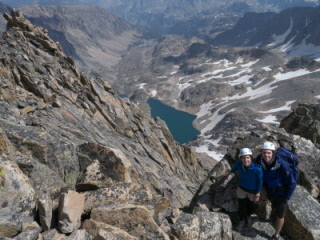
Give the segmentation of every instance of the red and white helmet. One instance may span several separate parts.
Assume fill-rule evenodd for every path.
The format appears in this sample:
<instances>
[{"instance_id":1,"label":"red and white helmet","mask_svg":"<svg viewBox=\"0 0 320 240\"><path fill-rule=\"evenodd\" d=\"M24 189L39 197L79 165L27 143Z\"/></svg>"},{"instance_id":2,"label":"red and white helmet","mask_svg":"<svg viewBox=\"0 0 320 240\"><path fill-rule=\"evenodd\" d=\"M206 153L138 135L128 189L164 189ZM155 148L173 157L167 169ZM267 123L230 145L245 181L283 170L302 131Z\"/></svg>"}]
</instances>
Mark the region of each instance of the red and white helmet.
<instances>
[{"instance_id":1,"label":"red and white helmet","mask_svg":"<svg viewBox=\"0 0 320 240\"><path fill-rule=\"evenodd\" d=\"M275 145L271 142L264 142L261 148L261 150L266 149L266 150L270 150L274 151L275 149Z\"/></svg>"},{"instance_id":2,"label":"red and white helmet","mask_svg":"<svg viewBox=\"0 0 320 240\"><path fill-rule=\"evenodd\" d=\"M240 151L240 152L239 156L242 157L240 156L252 155L252 151L248 148L242 148Z\"/></svg>"}]
</instances>

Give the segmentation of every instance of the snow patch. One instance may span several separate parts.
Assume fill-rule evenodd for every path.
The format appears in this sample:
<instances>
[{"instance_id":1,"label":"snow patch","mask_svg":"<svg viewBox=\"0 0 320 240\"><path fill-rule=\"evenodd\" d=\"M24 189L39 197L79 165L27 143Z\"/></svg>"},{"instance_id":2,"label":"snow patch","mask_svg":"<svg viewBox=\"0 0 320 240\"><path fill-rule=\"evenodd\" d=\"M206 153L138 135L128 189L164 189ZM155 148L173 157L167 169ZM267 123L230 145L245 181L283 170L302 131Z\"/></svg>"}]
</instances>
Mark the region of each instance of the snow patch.
<instances>
[{"instance_id":1,"label":"snow patch","mask_svg":"<svg viewBox=\"0 0 320 240\"><path fill-rule=\"evenodd\" d=\"M272 71L272 70L268 65L267 67L263 67L262 69L268 72L268 71Z\"/></svg>"},{"instance_id":2,"label":"snow patch","mask_svg":"<svg viewBox=\"0 0 320 240\"><path fill-rule=\"evenodd\" d=\"M259 59L256 60L251 62L249 62L246 64L240 65L245 68L246 68L250 67L259 61Z\"/></svg>"},{"instance_id":3,"label":"snow patch","mask_svg":"<svg viewBox=\"0 0 320 240\"><path fill-rule=\"evenodd\" d=\"M239 64L244 62L244 59L241 57L239 57L236 62L236 64Z\"/></svg>"},{"instance_id":4,"label":"snow patch","mask_svg":"<svg viewBox=\"0 0 320 240\"><path fill-rule=\"evenodd\" d=\"M290 26L287 30L287 31L280 35L277 35L273 34L272 37L274 40L274 42L266 46L275 46L279 44L283 43L283 42L290 33L291 33L293 25L293 21L291 18Z\"/></svg>"},{"instance_id":5,"label":"snow patch","mask_svg":"<svg viewBox=\"0 0 320 240\"><path fill-rule=\"evenodd\" d=\"M142 83L137 85L139 89L143 89L143 88L146 84L147 83Z\"/></svg>"},{"instance_id":6,"label":"snow patch","mask_svg":"<svg viewBox=\"0 0 320 240\"><path fill-rule=\"evenodd\" d=\"M294 101L287 101L284 106L278 108L267 110L269 111L258 111L261 113L272 113L282 111L290 111L291 109L291 107L290 107L292 103L296 102Z\"/></svg>"},{"instance_id":7,"label":"snow patch","mask_svg":"<svg viewBox=\"0 0 320 240\"><path fill-rule=\"evenodd\" d=\"M274 124L279 124L279 121L277 121L276 117L271 115L266 116L264 119L254 119L260 122Z\"/></svg>"},{"instance_id":8,"label":"snow patch","mask_svg":"<svg viewBox=\"0 0 320 240\"><path fill-rule=\"evenodd\" d=\"M215 140L205 140L205 144L202 145L198 147L195 147L195 151L198 153L205 153L209 156L217 161L220 161L224 156L224 154L219 153L213 150L209 150L210 145L219 146L218 142L222 139L220 138L219 138Z\"/></svg>"},{"instance_id":9,"label":"snow patch","mask_svg":"<svg viewBox=\"0 0 320 240\"><path fill-rule=\"evenodd\" d=\"M157 91L156 90L152 90L151 95L153 97L155 97L157 95Z\"/></svg>"}]
</instances>

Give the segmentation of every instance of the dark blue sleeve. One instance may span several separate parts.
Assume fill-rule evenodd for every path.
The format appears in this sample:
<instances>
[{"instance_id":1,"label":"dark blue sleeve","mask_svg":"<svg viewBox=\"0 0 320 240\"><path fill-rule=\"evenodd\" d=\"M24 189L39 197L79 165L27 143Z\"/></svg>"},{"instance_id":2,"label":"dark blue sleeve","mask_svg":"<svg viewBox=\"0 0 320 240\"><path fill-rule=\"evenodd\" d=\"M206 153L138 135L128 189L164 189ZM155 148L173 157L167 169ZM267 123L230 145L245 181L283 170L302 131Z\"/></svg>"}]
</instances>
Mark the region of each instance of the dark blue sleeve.
<instances>
[{"instance_id":1,"label":"dark blue sleeve","mask_svg":"<svg viewBox=\"0 0 320 240\"><path fill-rule=\"evenodd\" d=\"M297 184L295 179L294 178L292 174L289 175L291 176L288 176L290 182L287 187L287 192L286 190L285 196L286 200L290 200L293 193L295 189Z\"/></svg>"},{"instance_id":2,"label":"dark blue sleeve","mask_svg":"<svg viewBox=\"0 0 320 240\"><path fill-rule=\"evenodd\" d=\"M286 187L285 198L286 200L290 200L293 193L295 189L297 184L292 173L292 168L291 170L289 164L285 164L287 165L283 165L284 171L284 183Z\"/></svg>"},{"instance_id":3,"label":"dark blue sleeve","mask_svg":"<svg viewBox=\"0 0 320 240\"><path fill-rule=\"evenodd\" d=\"M237 171L239 166L239 162L242 162L238 160L239 161L236 161L235 165L233 167L230 171L232 173L236 172Z\"/></svg>"},{"instance_id":4,"label":"dark blue sleeve","mask_svg":"<svg viewBox=\"0 0 320 240\"><path fill-rule=\"evenodd\" d=\"M263 173L261 168L259 167L258 166L256 170L257 174L257 181L258 183L257 188L257 192L260 193L262 189L263 179Z\"/></svg>"}]
</instances>

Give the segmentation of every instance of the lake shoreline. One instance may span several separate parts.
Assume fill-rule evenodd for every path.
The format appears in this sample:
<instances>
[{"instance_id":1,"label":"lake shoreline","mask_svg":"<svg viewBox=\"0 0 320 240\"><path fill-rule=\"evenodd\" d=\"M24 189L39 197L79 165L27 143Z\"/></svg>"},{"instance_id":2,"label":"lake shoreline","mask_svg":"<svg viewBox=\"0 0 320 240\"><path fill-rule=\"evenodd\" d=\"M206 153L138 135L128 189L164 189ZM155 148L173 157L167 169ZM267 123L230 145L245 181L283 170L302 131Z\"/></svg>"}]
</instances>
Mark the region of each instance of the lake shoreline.
<instances>
[{"instance_id":1,"label":"lake shoreline","mask_svg":"<svg viewBox=\"0 0 320 240\"><path fill-rule=\"evenodd\" d=\"M191 114L174 108L163 103L159 100L150 97L147 101L150 107L151 111L151 117L153 118L158 117L165 121L174 139L178 142L182 144L195 140L200 133L200 131L196 129L193 125L193 121L196 119L196 115Z\"/></svg>"}]
</instances>

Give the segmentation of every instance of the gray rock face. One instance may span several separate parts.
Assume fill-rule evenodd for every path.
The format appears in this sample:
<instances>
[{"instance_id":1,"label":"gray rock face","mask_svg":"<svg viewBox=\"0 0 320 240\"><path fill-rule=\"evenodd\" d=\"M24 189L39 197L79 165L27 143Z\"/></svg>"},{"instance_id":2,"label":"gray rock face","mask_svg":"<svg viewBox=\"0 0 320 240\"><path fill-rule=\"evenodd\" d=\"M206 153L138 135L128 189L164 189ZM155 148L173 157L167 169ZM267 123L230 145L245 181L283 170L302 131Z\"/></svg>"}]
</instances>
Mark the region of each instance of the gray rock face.
<instances>
[{"instance_id":1,"label":"gray rock face","mask_svg":"<svg viewBox=\"0 0 320 240\"><path fill-rule=\"evenodd\" d=\"M81 216L83 212L85 199L83 196L78 193L74 191L68 191L68 192L62 195L61 196L59 200L59 230L63 233L67 233L65 234L71 233L75 231L80 228L81 224Z\"/></svg>"},{"instance_id":2,"label":"gray rock face","mask_svg":"<svg viewBox=\"0 0 320 240\"><path fill-rule=\"evenodd\" d=\"M90 240L92 239L89 234L86 230L77 230L73 232L68 236L62 239L67 240Z\"/></svg>"},{"instance_id":3,"label":"gray rock face","mask_svg":"<svg viewBox=\"0 0 320 240\"><path fill-rule=\"evenodd\" d=\"M170 240L169 236L158 226L152 217L148 209L143 206L131 205L112 205L111 205L94 208L91 212L91 218L92 220L108 224L117 227L126 231L131 235L136 237L139 239L147 238L145 239L155 239Z\"/></svg>"},{"instance_id":4,"label":"gray rock face","mask_svg":"<svg viewBox=\"0 0 320 240\"><path fill-rule=\"evenodd\" d=\"M107 188L103 188L93 191L89 191L82 193L85 198L85 207L84 212L90 212L94 208L98 207L102 205L117 204L127 204L142 205L147 202L152 200L153 197L151 191L146 188L135 183L119 183Z\"/></svg>"},{"instance_id":5,"label":"gray rock face","mask_svg":"<svg viewBox=\"0 0 320 240\"><path fill-rule=\"evenodd\" d=\"M109 240L107 239L114 240L120 239L127 240L135 240L139 239L129 234L125 231L111 225L110 225L100 222L95 221L91 219L89 220L85 220L82 225L82 227L85 231L89 233L90 239L98 239Z\"/></svg>"},{"instance_id":6,"label":"gray rock face","mask_svg":"<svg viewBox=\"0 0 320 240\"><path fill-rule=\"evenodd\" d=\"M204 211L200 211L195 214L182 213L177 220L171 227L173 231L173 235L177 237L177 239L189 240L196 239L219 239L232 240L232 235L231 231L232 225L230 219L227 214Z\"/></svg>"},{"instance_id":7,"label":"gray rock face","mask_svg":"<svg viewBox=\"0 0 320 240\"><path fill-rule=\"evenodd\" d=\"M200 228L200 224L199 220L196 215L188 214L181 214L178 219L172 227L173 231L173 234L179 239L187 239L185 240L197 239L199 238Z\"/></svg>"},{"instance_id":8,"label":"gray rock face","mask_svg":"<svg viewBox=\"0 0 320 240\"><path fill-rule=\"evenodd\" d=\"M38 222L32 222L30 223L26 223L22 224L22 233L21 233L13 238L16 240L33 240L38 239L39 235L42 230L40 226L36 223Z\"/></svg>"},{"instance_id":9,"label":"gray rock face","mask_svg":"<svg viewBox=\"0 0 320 240\"><path fill-rule=\"evenodd\" d=\"M0 144L1 160L0 181L1 207L0 236L14 237L21 234L31 236L20 224L38 219L45 239L57 239L65 237L57 228L71 237L80 236L84 239L89 237L82 231L78 231L80 224L80 216L85 218L101 203L109 204L120 203L126 208L126 204L134 204L132 208L142 212L146 218L152 225L145 224L145 229L134 235L160 236L168 240L168 234L159 227L153 217L162 215L164 219L172 207L182 207L188 204L207 171L201 168L201 159L197 159L191 149L175 142L165 124L161 121L156 122L145 114L134 104L127 100L116 97L109 84L100 78L87 77L75 67L73 60L62 52L60 45L49 38L45 29L33 25L23 17L20 11L15 11L4 15L8 22L8 29L0 43L0 103ZM83 211L76 214L71 203L66 204L58 198L71 190L80 190L79 197L85 199ZM119 215L122 223L130 216ZM60 220L57 209L66 209L60 212ZM128 226L121 231L132 229ZM167 232L168 226L162 225Z\"/></svg>"},{"instance_id":10,"label":"gray rock face","mask_svg":"<svg viewBox=\"0 0 320 240\"><path fill-rule=\"evenodd\" d=\"M319 226L320 226L318 214L320 210L320 203L313 198L309 194L303 187L298 186L293 196L292 201L289 201L289 208L290 210L287 219L290 219L289 223L285 226L284 230L288 233L289 236L293 236L297 239L313 239L315 240L320 238L320 233Z\"/></svg>"},{"instance_id":11,"label":"gray rock face","mask_svg":"<svg viewBox=\"0 0 320 240\"><path fill-rule=\"evenodd\" d=\"M319 112L320 108L320 105L312 105L300 104L293 112L281 121L280 127L284 128L288 132L305 138L310 140L316 144L320 144L319 133L320 126L319 124L320 116Z\"/></svg>"},{"instance_id":12,"label":"gray rock face","mask_svg":"<svg viewBox=\"0 0 320 240\"><path fill-rule=\"evenodd\" d=\"M302 169L304 169L305 174L302 174L302 181L310 183L305 186L313 196L318 196L318 192L320 188L320 184L319 177L320 173L319 168L320 168L318 159L319 150L312 147L314 143L318 149L320 140L319 137L319 105L314 104L312 105L300 104L294 111L281 121L280 127L284 128L289 133L301 136L302 143L298 145L297 152L298 150L299 155L309 160L305 162L301 162L300 167ZM308 141L302 139L308 139ZM298 137L295 138L299 139Z\"/></svg>"},{"instance_id":13,"label":"gray rock face","mask_svg":"<svg viewBox=\"0 0 320 240\"><path fill-rule=\"evenodd\" d=\"M0 202L2 207L1 209L0 232L0 236L13 237L19 233L22 229L22 224L28 222L32 221L32 213L35 207L35 192L33 188L30 183L29 179L23 174L16 163L7 159L2 156L0 159L1 160L0 165L1 185L0 192L1 201Z\"/></svg>"}]
</instances>

